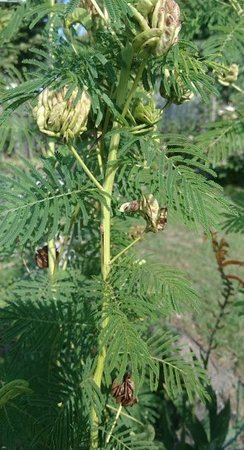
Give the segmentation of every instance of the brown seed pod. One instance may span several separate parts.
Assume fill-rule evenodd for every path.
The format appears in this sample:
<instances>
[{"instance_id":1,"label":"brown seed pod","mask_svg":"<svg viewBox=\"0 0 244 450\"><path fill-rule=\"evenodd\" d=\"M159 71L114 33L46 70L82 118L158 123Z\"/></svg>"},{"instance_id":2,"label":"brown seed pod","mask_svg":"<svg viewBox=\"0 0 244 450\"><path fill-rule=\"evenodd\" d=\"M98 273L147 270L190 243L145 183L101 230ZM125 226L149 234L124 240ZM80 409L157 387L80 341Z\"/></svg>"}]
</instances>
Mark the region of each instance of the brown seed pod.
<instances>
[{"instance_id":1,"label":"brown seed pod","mask_svg":"<svg viewBox=\"0 0 244 450\"><path fill-rule=\"evenodd\" d=\"M167 213L168 209L165 207L160 209L157 221L157 231L163 231L167 224Z\"/></svg>"},{"instance_id":2,"label":"brown seed pod","mask_svg":"<svg viewBox=\"0 0 244 450\"><path fill-rule=\"evenodd\" d=\"M168 211L167 207L160 208L157 200L152 194L148 194L150 195L144 196L142 200L136 200L122 204L119 209L121 212L128 213L140 211L147 223L147 228L146 226L145 232L152 231L154 232L163 231L167 223L167 217Z\"/></svg>"},{"instance_id":3,"label":"brown seed pod","mask_svg":"<svg viewBox=\"0 0 244 450\"><path fill-rule=\"evenodd\" d=\"M48 245L44 245L43 247L38 249L35 254L35 261L37 266L41 269L45 269L49 267L48 254ZM56 259L59 255L59 253L56 249Z\"/></svg>"},{"instance_id":4,"label":"brown seed pod","mask_svg":"<svg viewBox=\"0 0 244 450\"><path fill-rule=\"evenodd\" d=\"M168 211L167 207L160 208L158 204L158 202L151 194L147 197L144 197L143 204L143 213L147 222L147 226L146 231L152 231L154 232L163 231L167 223L167 215Z\"/></svg>"},{"instance_id":5,"label":"brown seed pod","mask_svg":"<svg viewBox=\"0 0 244 450\"><path fill-rule=\"evenodd\" d=\"M112 395L116 400L116 402L121 404L123 406L132 406L137 403L138 403L138 399L134 397L134 383L132 379L130 374L125 374L123 380L122 384L118 384L115 380L113 383L112 388Z\"/></svg>"},{"instance_id":6,"label":"brown seed pod","mask_svg":"<svg viewBox=\"0 0 244 450\"><path fill-rule=\"evenodd\" d=\"M35 261L37 266L42 269L48 268L49 265L48 260L48 246L46 245L36 251L35 257Z\"/></svg>"}]
</instances>

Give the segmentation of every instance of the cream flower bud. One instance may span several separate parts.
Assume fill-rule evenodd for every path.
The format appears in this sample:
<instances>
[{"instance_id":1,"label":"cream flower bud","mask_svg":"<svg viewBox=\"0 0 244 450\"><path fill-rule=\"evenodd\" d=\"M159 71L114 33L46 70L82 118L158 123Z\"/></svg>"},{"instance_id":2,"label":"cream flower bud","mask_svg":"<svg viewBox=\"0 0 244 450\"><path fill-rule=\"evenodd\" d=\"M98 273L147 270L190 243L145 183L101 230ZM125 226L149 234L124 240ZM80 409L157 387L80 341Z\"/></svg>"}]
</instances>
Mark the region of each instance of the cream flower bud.
<instances>
[{"instance_id":1,"label":"cream flower bud","mask_svg":"<svg viewBox=\"0 0 244 450\"><path fill-rule=\"evenodd\" d=\"M135 7L131 5L131 8L139 27L138 33L134 41L134 46L136 50L144 51L154 50L157 55L162 55L168 51L178 40L178 35L181 28L180 17L180 9L175 0L143 0L135 3Z\"/></svg>"},{"instance_id":2,"label":"cream flower bud","mask_svg":"<svg viewBox=\"0 0 244 450\"><path fill-rule=\"evenodd\" d=\"M161 113L158 109L156 109L154 101L150 98L146 98L146 100L144 101L137 100L135 103L133 110L133 115L135 119L137 122L146 124L152 126L156 124L160 119L162 114Z\"/></svg>"},{"instance_id":3,"label":"cream flower bud","mask_svg":"<svg viewBox=\"0 0 244 450\"><path fill-rule=\"evenodd\" d=\"M72 139L86 130L86 126L91 106L91 101L89 96L84 90L78 98L78 88L75 89L67 99L65 97L68 91L68 87L65 86L64 88L58 91L54 91L47 88L42 91L38 98L38 103L33 112L40 130L44 133L50 136L64 138L65 140Z\"/></svg>"},{"instance_id":4,"label":"cream flower bud","mask_svg":"<svg viewBox=\"0 0 244 450\"><path fill-rule=\"evenodd\" d=\"M238 78L239 72L239 66L236 64L231 64L227 71L221 72L223 73L219 75L218 78L219 83L224 86L228 86L235 82Z\"/></svg>"}]
</instances>

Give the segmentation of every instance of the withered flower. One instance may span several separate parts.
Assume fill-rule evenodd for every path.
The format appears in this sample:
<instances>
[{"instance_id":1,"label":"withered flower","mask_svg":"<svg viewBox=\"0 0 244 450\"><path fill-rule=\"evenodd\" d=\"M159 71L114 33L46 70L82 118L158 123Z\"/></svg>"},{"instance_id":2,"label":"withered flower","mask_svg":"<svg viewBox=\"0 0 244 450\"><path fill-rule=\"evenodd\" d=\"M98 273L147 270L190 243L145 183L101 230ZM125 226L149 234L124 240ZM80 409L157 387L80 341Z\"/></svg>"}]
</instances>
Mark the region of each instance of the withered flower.
<instances>
[{"instance_id":1,"label":"withered flower","mask_svg":"<svg viewBox=\"0 0 244 450\"><path fill-rule=\"evenodd\" d=\"M87 121L91 106L91 100L87 92L83 91L80 95L78 92L78 88L74 89L69 98L65 98L69 88L66 86L59 91L54 91L48 88L44 89L38 96L38 103L33 112L37 122L40 131L50 136L63 138L67 141L79 135L86 130Z\"/></svg>"},{"instance_id":2,"label":"withered flower","mask_svg":"<svg viewBox=\"0 0 244 450\"><path fill-rule=\"evenodd\" d=\"M164 55L178 40L178 35L181 29L180 12L180 8L175 0L140 0L131 6L135 21L138 23L138 33L134 41L134 46L137 51L155 51L157 55Z\"/></svg>"},{"instance_id":3,"label":"withered flower","mask_svg":"<svg viewBox=\"0 0 244 450\"><path fill-rule=\"evenodd\" d=\"M123 406L132 406L137 403L138 403L138 399L134 397L134 383L132 379L130 374L125 374L123 380L122 384L118 384L115 380L113 383L112 388L112 395L116 400L116 402L121 404Z\"/></svg>"},{"instance_id":4,"label":"withered flower","mask_svg":"<svg viewBox=\"0 0 244 450\"><path fill-rule=\"evenodd\" d=\"M159 231L163 231L167 223L167 219L168 211L167 207L160 208L157 199L151 194L147 195L149 196L144 196L142 200L136 200L122 204L119 210L124 213L128 213L140 211L145 219L147 223L146 232L151 231L155 232L155 233Z\"/></svg>"},{"instance_id":5,"label":"withered flower","mask_svg":"<svg viewBox=\"0 0 244 450\"><path fill-rule=\"evenodd\" d=\"M48 245L44 245L43 247L38 249L35 254L35 261L37 266L41 269L45 269L49 267L48 254ZM58 257L59 253L56 249L56 258Z\"/></svg>"}]
</instances>

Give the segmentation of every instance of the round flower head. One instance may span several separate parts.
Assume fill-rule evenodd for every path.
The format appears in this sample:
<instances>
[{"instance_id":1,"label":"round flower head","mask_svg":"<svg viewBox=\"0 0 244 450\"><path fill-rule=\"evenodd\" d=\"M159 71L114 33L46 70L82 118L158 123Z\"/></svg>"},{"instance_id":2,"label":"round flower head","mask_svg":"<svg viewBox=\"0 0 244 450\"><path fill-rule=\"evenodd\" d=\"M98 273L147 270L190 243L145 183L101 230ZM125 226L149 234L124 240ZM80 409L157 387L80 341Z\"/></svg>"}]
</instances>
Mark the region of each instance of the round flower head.
<instances>
[{"instance_id":1,"label":"round flower head","mask_svg":"<svg viewBox=\"0 0 244 450\"><path fill-rule=\"evenodd\" d=\"M136 50L143 51L154 51L158 55L164 55L178 40L178 35L181 28L180 15L180 9L175 0L143 0L135 3L135 7L131 6L132 10L134 14L134 18L137 22L139 26L139 31L134 41L134 46Z\"/></svg>"},{"instance_id":2,"label":"round flower head","mask_svg":"<svg viewBox=\"0 0 244 450\"><path fill-rule=\"evenodd\" d=\"M66 96L69 87L65 87L58 91L54 91L48 88L44 89L38 97L38 105L34 110L34 114L40 131L50 136L59 137L63 138L66 140L72 139L86 130L86 126L91 106L91 101L89 96L84 90L80 96L78 93L78 88L75 89L67 99Z\"/></svg>"},{"instance_id":3,"label":"round flower head","mask_svg":"<svg viewBox=\"0 0 244 450\"><path fill-rule=\"evenodd\" d=\"M238 79L239 71L239 66L236 64L231 64L227 71L222 72L218 77L218 80L220 84L224 86L228 86L232 84Z\"/></svg>"}]
</instances>

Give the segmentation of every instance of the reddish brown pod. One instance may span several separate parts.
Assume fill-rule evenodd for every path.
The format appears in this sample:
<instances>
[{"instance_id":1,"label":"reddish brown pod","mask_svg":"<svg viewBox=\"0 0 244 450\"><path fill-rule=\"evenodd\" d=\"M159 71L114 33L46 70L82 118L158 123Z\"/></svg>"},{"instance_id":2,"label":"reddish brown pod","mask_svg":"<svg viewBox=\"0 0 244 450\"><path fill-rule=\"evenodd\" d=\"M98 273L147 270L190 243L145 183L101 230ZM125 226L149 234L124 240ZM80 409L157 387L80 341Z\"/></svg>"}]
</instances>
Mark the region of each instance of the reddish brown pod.
<instances>
[{"instance_id":1,"label":"reddish brown pod","mask_svg":"<svg viewBox=\"0 0 244 450\"><path fill-rule=\"evenodd\" d=\"M123 406L132 406L137 403L138 403L138 399L134 396L134 383L130 374L125 374L123 380L122 384L118 384L115 380L113 383L112 388L112 395L116 400L116 402L121 404Z\"/></svg>"}]
</instances>

